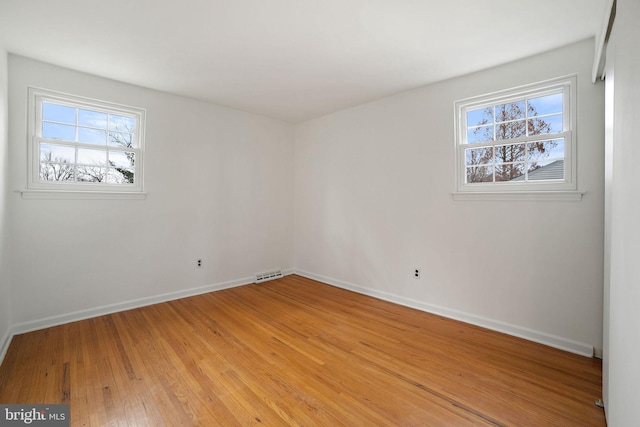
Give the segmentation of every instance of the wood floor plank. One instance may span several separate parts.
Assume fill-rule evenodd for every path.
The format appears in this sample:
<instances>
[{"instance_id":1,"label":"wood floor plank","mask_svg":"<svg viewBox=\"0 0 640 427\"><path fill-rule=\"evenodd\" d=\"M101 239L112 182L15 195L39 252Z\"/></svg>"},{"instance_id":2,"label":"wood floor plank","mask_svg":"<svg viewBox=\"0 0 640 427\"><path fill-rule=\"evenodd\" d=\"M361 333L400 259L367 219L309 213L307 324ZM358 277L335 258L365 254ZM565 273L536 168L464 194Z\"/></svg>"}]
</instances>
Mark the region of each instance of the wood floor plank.
<instances>
[{"instance_id":1,"label":"wood floor plank","mask_svg":"<svg viewBox=\"0 0 640 427\"><path fill-rule=\"evenodd\" d=\"M73 426L255 426L471 425L504 426L605 426L604 413L593 402L601 397L601 362L477 327L339 289L298 276L288 276L283 279L225 290L63 325L14 337L0 370L0 403L70 403Z\"/></svg>"}]
</instances>

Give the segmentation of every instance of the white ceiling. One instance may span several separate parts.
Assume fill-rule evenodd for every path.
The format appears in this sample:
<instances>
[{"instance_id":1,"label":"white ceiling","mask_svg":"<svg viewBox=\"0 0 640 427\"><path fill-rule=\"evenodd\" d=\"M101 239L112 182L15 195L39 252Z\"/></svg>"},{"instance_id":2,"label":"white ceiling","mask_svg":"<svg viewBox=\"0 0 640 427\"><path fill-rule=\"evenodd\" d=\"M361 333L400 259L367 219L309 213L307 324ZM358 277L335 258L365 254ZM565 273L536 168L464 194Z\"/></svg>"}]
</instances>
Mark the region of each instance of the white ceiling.
<instances>
[{"instance_id":1,"label":"white ceiling","mask_svg":"<svg viewBox=\"0 0 640 427\"><path fill-rule=\"evenodd\" d=\"M220 0L0 0L0 42L9 52L121 81L191 97L292 122L298 122L430 83L494 66L575 42L596 35L605 0Z\"/></svg>"}]
</instances>

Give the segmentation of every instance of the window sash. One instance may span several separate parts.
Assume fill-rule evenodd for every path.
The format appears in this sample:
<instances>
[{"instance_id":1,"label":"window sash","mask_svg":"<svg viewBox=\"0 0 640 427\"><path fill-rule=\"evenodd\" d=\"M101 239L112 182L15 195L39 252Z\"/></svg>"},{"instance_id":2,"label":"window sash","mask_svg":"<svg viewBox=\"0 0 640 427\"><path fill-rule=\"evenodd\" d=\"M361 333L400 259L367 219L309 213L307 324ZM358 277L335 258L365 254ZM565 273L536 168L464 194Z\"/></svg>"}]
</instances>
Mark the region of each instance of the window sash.
<instances>
[{"instance_id":1,"label":"window sash","mask_svg":"<svg viewBox=\"0 0 640 427\"><path fill-rule=\"evenodd\" d=\"M564 132L540 134L521 137L516 138L495 140L485 142L471 143L459 144L458 147L464 150L468 149L477 148L496 147L516 144L551 140L564 138L566 139L571 137L572 131L562 131Z\"/></svg>"},{"instance_id":2,"label":"window sash","mask_svg":"<svg viewBox=\"0 0 640 427\"><path fill-rule=\"evenodd\" d=\"M454 103L456 122L455 130L456 158L456 191L461 192L476 192L485 193L498 192L573 191L577 189L575 164L576 136L574 129L576 121L575 93L576 89L576 76L572 75L522 87L458 101ZM524 144L540 141L550 141L564 139L564 179L511 181L467 182L467 168L485 166L492 168L505 164L496 162L474 165L467 165L466 150L472 149L495 148L516 144ZM495 114L496 108L501 105L532 100L533 99L563 93L562 106L562 131L542 134L528 135L527 120L555 116L560 114L555 112L534 116L529 115L526 103L524 116L518 119L507 121L499 121ZM483 125L476 123L469 125L467 121L467 113L489 107L493 108L492 120L484 125L496 127L501 123L523 121L526 131L524 135L513 138L496 139L495 132L492 140L479 142L468 142L468 131Z\"/></svg>"},{"instance_id":3,"label":"window sash","mask_svg":"<svg viewBox=\"0 0 640 427\"><path fill-rule=\"evenodd\" d=\"M138 179L136 165L140 156L140 150L136 148L103 146L98 146L94 144L88 144L76 143L55 139L51 139L34 137L34 145L33 149L34 157L37 158L37 170L39 182L55 185L59 183L64 185L72 183L83 185L106 185L129 186L135 186ZM106 182L84 181L78 181L78 169L88 167L104 168L107 172L111 170L131 170L135 182L112 183ZM41 176L41 169L43 164L67 164L73 171L74 179L70 180L44 180ZM43 161L41 149L42 144L54 145L58 147L69 148L74 150L73 162L64 163L60 161ZM105 153L105 163L101 165L97 164L91 164L79 161L79 150L94 150ZM120 167L117 165L109 165L110 153L132 153L135 160L133 166Z\"/></svg>"},{"instance_id":4,"label":"window sash","mask_svg":"<svg viewBox=\"0 0 640 427\"><path fill-rule=\"evenodd\" d=\"M145 111L142 109L59 93L41 89L29 88L29 129L30 135L29 154L28 188L35 190L130 193L143 193L143 152ZM43 119L43 106L46 102L75 109L75 123ZM43 143L74 150L73 158L69 157L68 163L41 160L41 147ZM54 166L67 165L67 170L73 170L73 179L63 181L42 179L41 168L48 165ZM60 124L74 127L74 140L70 139L70 135L65 139L43 137L43 127L45 123ZM101 165L85 164L78 158L80 150L93 150L104 153L105 162ZM103 127L82 123L80 119L81 110L86 110L90 113L106 114L107 119ZM84 129L92 129L106 133L104 142L93 142L79 141L79 133ZM98 172L103 167L104 175L94 177L103 181L79 181L81 169L88 170L89 167ZM130 134L132 146L114 144L110 138L110 132L122 134L127 138ZM128 152L134 160L132 166L112 165L109 160L116 161L115 157L119 157ZM125 122L132 121L134 128L132 132L128 132L116 124L121 117Z\"/></svg>"}]
</instances>

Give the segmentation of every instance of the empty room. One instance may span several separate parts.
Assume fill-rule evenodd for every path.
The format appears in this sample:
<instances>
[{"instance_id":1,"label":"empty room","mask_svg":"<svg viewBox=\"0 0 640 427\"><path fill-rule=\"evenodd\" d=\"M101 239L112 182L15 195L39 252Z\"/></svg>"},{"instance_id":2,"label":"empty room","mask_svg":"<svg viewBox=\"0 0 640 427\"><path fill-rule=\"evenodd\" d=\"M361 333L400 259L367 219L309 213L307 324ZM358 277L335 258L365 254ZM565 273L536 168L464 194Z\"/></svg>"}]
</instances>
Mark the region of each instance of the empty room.
<instances>
[{"instance_id":1,"label":"empty room","mask_svg":"<svg viewBox=\"0 0 640 427\"><path fill-rule=\"evenodd\" d=\"M148 426L345 425L637 426L640 422L640 316L640 196L634 183L640 146L633 128L640 118L640 2L634 0L448 1L297 1L221 0L149 1L0 0L0 425Z\"/></svg>"}]
</instances>

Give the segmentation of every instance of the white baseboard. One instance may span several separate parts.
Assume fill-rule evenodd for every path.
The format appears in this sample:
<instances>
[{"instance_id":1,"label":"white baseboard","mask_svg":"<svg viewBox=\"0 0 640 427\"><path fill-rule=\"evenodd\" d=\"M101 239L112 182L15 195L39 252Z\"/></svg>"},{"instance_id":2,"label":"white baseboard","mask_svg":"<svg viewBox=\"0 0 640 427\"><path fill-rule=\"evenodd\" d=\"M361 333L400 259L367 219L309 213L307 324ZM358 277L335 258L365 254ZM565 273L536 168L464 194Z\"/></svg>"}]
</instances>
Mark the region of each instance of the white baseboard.
<instances>
[{"instance_id":1,"label":"white baseboard","mask_svg":"<svg viewBox=\"0 0 640 427\"><path fill-rule=\"evenodd\" d=\"M380 291L370 289L324 276L300 270L291 268L282 270L284 275L296 274L334 286L402 305L486 328L550 346L556 348L589 357L594 355L594 348L586 344L538 331L438 306ZM123 311L178 299L250 284L255 281L255 277L250 277L148 297L93 308L12 325L1 339L0 344L0 365L3 360L14 335L24 333L68 323Z\"/></svg>"},{"instance_id":2,"label":"white baseboard","mask_svg":"<svg viewBox=\"0 0 640 427\"><path fill-rule=\"evenodd\" d=\"M13 335L20 334L77 321L151 305L193 296L249 284L255 281L255 277L249 277L220 283L152 296L93 308L45 318L13 325L11 331Z\"/></svg>"},{"instance_id":3,"label":"white baseboard","mask_svg":"<svg viewBox=\"0 0 640 427\"><path fill-rule=\"evenodd\" d=\"M64 324L96 317L165 302L198 295L245 285L254 283L256 277L249 277L230 281L168 293L107 305L60 315L53 316L32 321L20 323L11 326L0 342L0 364L2 363L12 339L15 335ZM294 273L294 268L282 269L283 275L289 275Z\"/></svg>"},{"instance_id":4,"label":"white baseboard","mask_svg":"<svg viewBox=\"0 0 640 427\"><path fill-rule=\"evenodd\" d=\"M389 293L366 288L336 279L300 270L293 270L295 274L334 286L383 300L442 316L507 334L587 357L594 357L594 347L590 345L550 334L503 322L435 305Z\"/></svg>"},{"instance_id":5,"label":"white baseboard","mask_svg":"<svg viewBox=\"0 0 640 427\"><path fill-rule=\"evenodd\" d=\"M2 336L0 343L0 364L1 364L5 357L10 344L14 334L12 333L11 328Z\"/></svg>"},{"instance_id":6,"label":"white baseboard","mask_svg":"<svg viewBox=\"0 0 640 427\"><path fill-rule=\"evenodd\" d=\"M290 274L295 274L295 269L293 268L289 268L287 269L282 269L282 272L283 276L292 275Z\"/></svg>"}]
</instances>

